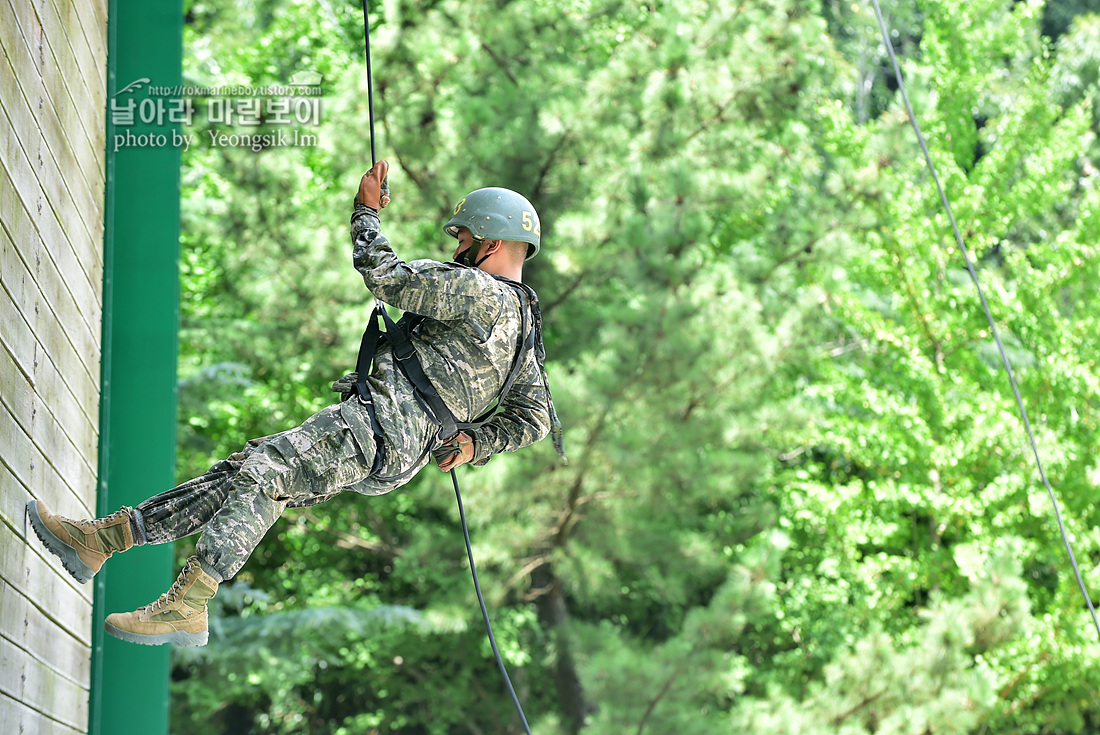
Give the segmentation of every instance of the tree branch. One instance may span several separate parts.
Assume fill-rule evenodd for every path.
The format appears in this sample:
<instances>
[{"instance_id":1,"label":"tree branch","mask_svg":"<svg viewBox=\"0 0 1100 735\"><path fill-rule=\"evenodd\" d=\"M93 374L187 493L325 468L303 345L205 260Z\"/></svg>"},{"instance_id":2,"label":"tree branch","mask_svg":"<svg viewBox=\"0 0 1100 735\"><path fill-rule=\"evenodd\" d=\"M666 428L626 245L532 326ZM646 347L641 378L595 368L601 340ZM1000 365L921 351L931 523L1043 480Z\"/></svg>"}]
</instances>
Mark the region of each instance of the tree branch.
<instances>
[{"instance_id":1,"label":"tree branch","mask_svg":"<svg viewBox=\"0 0 1100 735\"><path fill-rule=\"evenodd\" d=\"M683 672L692 658L698 651L701 643L697 641L691 652L682 659L680 663L664 683L655 697L651 699L644 714L639 722L635 735L642 735L645 726L647 721L663 698L669 693L675 681Z\"/></svg>"},{"instance_id":2,"label":"tree branch","mask_svg":"<svg viewBox=\"0 0 1100 735\"><path fill-rule=\"evenodd\" d=\"M391 560L402 555L403 550L383 542L375 542L332 528L324 523L312 512L306 509L298 509L297 513L299 517L306 520L313 526L314 530L328 535L336 539L334 544L340 548L351 550L363 550L386 559Z\"/></svg>"},{"instance_id":3,"label":"tree branch","mask_svg":"<svg viewBox=\"0 0 1100 735\"><path fill-rule=\"evenodd\" d=\"M482 41L481 47L497 64L504 72L508 78L517 88L520 86L516 78L500 56L486 43Z\"/></svg>"},{"instance_id":4,"label":"tree branch","mask_svg":"<svg viewBox=\"0 0 1100 735\"><path fill-rule=\"evenodd\" d=\"M553 301L541 306L541 312L545 317L545 314L565 301L580 284L587 274L587 272L582 271L562 292L557 295Z\"/></svg>"}]
</instances>

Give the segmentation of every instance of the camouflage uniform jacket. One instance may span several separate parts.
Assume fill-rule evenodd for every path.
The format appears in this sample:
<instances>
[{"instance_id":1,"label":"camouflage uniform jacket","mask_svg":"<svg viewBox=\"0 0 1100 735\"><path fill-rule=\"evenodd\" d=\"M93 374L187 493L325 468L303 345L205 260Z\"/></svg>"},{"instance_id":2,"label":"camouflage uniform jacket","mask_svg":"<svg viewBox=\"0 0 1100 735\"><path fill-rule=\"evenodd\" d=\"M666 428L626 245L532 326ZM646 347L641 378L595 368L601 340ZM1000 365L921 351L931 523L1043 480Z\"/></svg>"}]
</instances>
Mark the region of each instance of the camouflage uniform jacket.
<instances>
[{"instance_id":1,"label":"camouflage uniform jacket","mask_svg":"<svg viewBox=\"0 0 1100 735\"><path fill-rule=\"evenodd\" d=\"M427 259L405 262L394 253L373 210L357 204L352 219L353 264L376 299L425 318L409 336L428 378L459 421L471 421L491 407L509 373L519 341L521 325L520 300L513 287L480 269ZM389 344L383 342L376 352L372 373L367 381L384 435L386 457L378 471L381 479L410 477L428 461L428 451L439 445L434 421L418 400L412 385L395 364ZM501 399L500 409L487 424L471 432L475 453L472 464L484 465L494 454L516 450L542 439L557 421L541 360L541 339L536 350L526 354L525 363L508 394ZM370 435L370 417L358 400L345 400L341 411L358 438ZM523 287L532 298L534 291Z\"/></svg>"}]
</instances>

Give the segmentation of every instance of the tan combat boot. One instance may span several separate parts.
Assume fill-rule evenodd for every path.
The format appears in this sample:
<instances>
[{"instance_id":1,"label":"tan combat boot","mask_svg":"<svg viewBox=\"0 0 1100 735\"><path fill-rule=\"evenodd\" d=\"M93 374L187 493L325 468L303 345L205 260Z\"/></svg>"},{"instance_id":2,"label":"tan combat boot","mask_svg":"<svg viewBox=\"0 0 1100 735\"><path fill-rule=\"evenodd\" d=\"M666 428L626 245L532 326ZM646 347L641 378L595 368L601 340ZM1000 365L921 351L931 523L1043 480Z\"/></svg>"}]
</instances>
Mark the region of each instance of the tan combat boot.
<instances>
[{"instance_id":1,"label":"tan combat boot","mask_svg":"<svg viewBox=\"0 0 1100 735\"><path fill-rule=\"evenodd\" d=\"M105 622L105 632L126 641L148 645L168 643L184 646L201 646L206 644L208 639L207 601L217 592L219 582L201 569L198 557L192 555L171 588L156 601L130 613L115 613L108 616Z\"/></svg>"},{"instance_id":2,"label":"tan combat boot","mask_svg":"<svg viewBox=\"0 0 1100 735\"><path fill-rule=\"evenodd\" d=\"M131 522L132 508L125 507L104 518L92 520L74 520L52 514L42 501L30 500L26 507L33 529L48 550L60 558L65 569L80 583L86 583L99 571L103 564L113 553L128 550L134 543Z\"/></svg>"}]
</instances>

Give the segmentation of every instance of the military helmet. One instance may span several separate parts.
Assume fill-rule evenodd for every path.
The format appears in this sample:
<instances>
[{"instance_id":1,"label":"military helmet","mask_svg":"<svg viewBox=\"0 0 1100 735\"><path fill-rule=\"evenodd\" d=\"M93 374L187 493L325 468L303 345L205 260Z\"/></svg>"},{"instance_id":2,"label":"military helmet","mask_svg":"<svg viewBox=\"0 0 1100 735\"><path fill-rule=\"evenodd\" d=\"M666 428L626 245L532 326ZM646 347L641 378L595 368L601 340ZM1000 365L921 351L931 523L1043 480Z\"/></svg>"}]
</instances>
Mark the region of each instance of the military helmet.
<instances>
[{"instance_id":1,"label":"military helmet","mask_svg":"<svg viewBox=\"0 0 1100 735\"><path fill-rule=\"evenodd\" d=\"M517 192L502 187L489 187L476 190L463 197L454 208L452 217L444 226L444 231L457 239L459 228L467 227L476 240L494 239L524 242L530 245L526 259L532 258L539 251L541 236L541 224L537 213L530 201Z\"/></svg>"}]
</instances>

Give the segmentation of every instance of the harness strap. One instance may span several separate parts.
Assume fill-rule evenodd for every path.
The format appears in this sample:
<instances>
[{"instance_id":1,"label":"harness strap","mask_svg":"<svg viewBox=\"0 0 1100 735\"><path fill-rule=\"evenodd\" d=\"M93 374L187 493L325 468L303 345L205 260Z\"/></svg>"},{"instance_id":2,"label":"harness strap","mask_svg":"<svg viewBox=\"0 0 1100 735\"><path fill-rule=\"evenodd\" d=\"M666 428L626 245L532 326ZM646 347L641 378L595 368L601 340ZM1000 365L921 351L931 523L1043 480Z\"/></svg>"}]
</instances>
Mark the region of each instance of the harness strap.
<instances>
[{"instance_id":1,"label":"harness strap","mask_svg":"<svg viewBox=\"0 0 1100 735\"><path fill-rule=\"evenodd\" d=\"M385 312L379 301L375 307L369 319L362 338L356 362L357 379L355 386L356 393L361 397L370 395L368 390L366 381L381 337L381 331L378 325L379 314Z\"/></svg>"},{"instance_id":2,"label":"harness strap","mask_svg":"<svg viewBox=\"0 0 1100 735\"><path fill-rule=\"evenodd\" d=\"M377 304L362 338L356 365L358 371L354 388L357 399L367 410L375 440L375 456L370 475L376 475L385 458L385 447L382 428L378 418L372 395L366 382L373 356L380 340L381 335L377 324L378 308Z\"/></svg>"},{"instance_id":3,"label":"harness strap","mask_svg":"<svg viewBox=\"0 0 1100 735\"><path fill-rule=\"evenodd\" d=\"M454 435L459 430L454 415L447 406L424 371L407 331L396 324L384 309L379 308L386 325L386 336L391 346L397 366L414 387L420 398L424 401L439 426L439 438L444 439Z\"/></svg>"},{"instance_id":4,"label":"harness strap","mask_svg":"<svg viewBox=\"0 0 1100 735\"><path fill-rule=\"evenodd\" d=\"M523 367L527 354L536 347L536 329L528 327L529 298L524 288L512 286L519 297L521 320L520 339L507 376L496 398L487 410L472 421L460 423L437 391L423 368L410 337L411 332L423 321L424 316L407 314L395 323L381 302L377 302L363 335L356 365L357 375L355 389L361 403L367 406L376 435L381 435L366 380L370 373L375 353L383 339L390 344L396 365L413 386L418 398L439 427L437 437L441 442L459 432L478 428L488 422L497 411L501 402L511 389ZM386 324L385 334L380 329L379 318Z\"/></svg>"}]
</instances>

